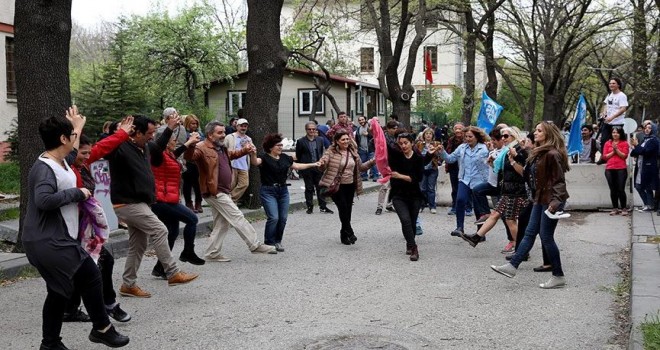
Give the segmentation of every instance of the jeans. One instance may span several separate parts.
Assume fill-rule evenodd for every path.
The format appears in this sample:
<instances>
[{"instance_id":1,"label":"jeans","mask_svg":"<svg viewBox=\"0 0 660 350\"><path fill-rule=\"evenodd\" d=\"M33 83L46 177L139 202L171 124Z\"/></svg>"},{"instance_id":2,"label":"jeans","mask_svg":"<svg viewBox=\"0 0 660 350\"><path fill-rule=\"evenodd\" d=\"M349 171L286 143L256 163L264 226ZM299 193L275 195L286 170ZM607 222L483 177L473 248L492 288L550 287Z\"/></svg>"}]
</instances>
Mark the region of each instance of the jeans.
<instances>
[{"instance_id":1,"label":"jeans","mask_svg":"<svg viewBox=\"0 0 660 350\"><path fill-rule=\"evenodd\" d=\"M322 176L322 172L316 169L308 169L299 171L300 175L303 179L305 187L305 197L306 207L309 208L313 207L313 197L316 192L319 207L323 209L328 207L325 198L321 195L320 190L319 183Z\"/></svg>"},{"instance_id":2,"label":"jeans","mask_svg":"<svg viewBox=\"0 0 660 350\"><path fill-rule=\"evenodd\" d=\"M559 220L549 218L544 212L549 206L536 203L532 208L530 219L528 224L522 241L511 260L511 264L517 268L521 263L523 259L530 251L534 244L537 235L540 235L541 241L546 250L552 270L553 276L564 276L561 264L560 253L554 239L554 233Z\"/></svg>"},{"instance_id":3,"label":"jeans","mask_svg":"<svg viewBox=\"0 0 660 350\"><path fill-rule=\"evenodd\" d=\"M419 214L419 210L421 206L421 202L418 198L394 196L392 202L400 221L403 235L406 240L407 247L412 247L416 246L415 237L417 219Z\"/></svg>"},{"instance_id":4,"label":"jeans","mask_svg":"<svg viewBox=\"0 0 660 350\"><path fill-rule=\"evenodd\" d=\"M638 192L645 206L653 207L654 205L654 197L653 190L645 187L643 184L635 184L635 188Z\"/></svg>"},{"instance_id":5,"label":"jeans","mask_svg":"<svg viewBox=\"0 0 660 350\"><path fill-rule=\"evenodd\" d=\"M456 203L456 218L457 228L463 229L464 225L465 211L467 210L468 204L472 197L472 191L467 185L462 182L459 182L458 187Z\"/></svg>"},{"instance_id":6,"label":"jeans","mask_svg":"<svg viewBox=\"0 0 660 350\"><path fill-rule=\"evenodd\" d=\"M451 191L452 203L451 207L453 211L456 211L456 201L458 189L458 176L459 170L457 166L455 169L451 168L448 173L452 190Z\"/></svg>"},{"instance_id":7,"label":"jeans","mask_svg":"<svg viewBox=\"0 0 660 350\"><path fill-rule=\"evenodd\" d=\"M166 226L168 233L168 244L171 251L179 234L179 222L183 222L185 225L183 233L184 239L184 250L189 250L194 249L194 244L198 219L197 215L187 207L179 203L169 203L157 202L152 205L151 209Z\"/></svg>"},{"instance_id":8,"label":"jeans","mask_svg":"<svg viewBox=\"0 0 660 350\"><path fill-rule=\"evenodd\" d=\"M93 328L98 330L105 329L110 323L103 301L102 290L102 279L98 268L91 257L87 257L82 263L73 276L73 281L75 289L79 291L86 309L92 321ZM53 346L59 342L62 325L62 319L67 302L66 297L53 291L50 287L47 286L48 293L44 303L42 316L43 320L42 328L43 344L49 346Z\"/></svg>"},{"instance_id":9,"label":"jeans","mask_svg":"<svg viewBox=\"0 0 660 350\"><path fill-rule=\"evenodd\" d=\"M605 169L605 176L607 180L610 191L610 195L612 204L614 209L625 208L627 207L627 197L625 189L626 180L627 180L628 173L627 169Z\"/></svg>"},{"instance_id":10,"label":"jeans","mask_svg":"<svg viewBox=\"0 0 660 350\"><path fill-rule=\"evenodd\" d=\"M289 207L289 193L287 187L261 186L260 191L260 198L265 212L267 216L267 221L265 226L264 243L269 245L273 245L282 241L284 230L286 225Z\"/></svg>"},{"instance_id":11,"label":"jeans","mask_svg":"<svg viewBox=\"0 0 660 350\"><path fill-rule=\"evenodd\" d=\"M362 163L364 163L369 160L373 158L375 153L373 152L369 152L368 150L364 150L358 149L358 153L360 157ZM371 174L371 179L375 179L379 178L380 175L376 166L377 165L375 165L370 168ZM360 174L363 179L365 179L369 178L367 171L365 171Z\"/></svg>"},{"instance_id":12,"label":"jeans","mask_svg":"<svg viewBox=\"0 0 660 350\"><path fill-rule=\"evenodd\" d=\"M439 174L438 169L431 169L429 170L424 170L423 175L422 181L420 183L420 188L424 197L426 204L431 209L436 209L436 189L438 174Z\"/></svg>"},{"instance_id":13,"label":"jeans","mask_svg":"<svg viewBox=\"0 0 660 350\"><path fill-rule=\"evenodd\" d=\"M198 169L196 164L189 161L186 165L186 171L182 173L182 190L184 198L186 204L192 204L192 191L194 191L196 204L201 204L202 199L200 187L199 182L199 174Z\"/></svg>"},{"instance_id":14,"label":"jeans","mask_svg":"<svg viewBox=\"0 0 660 350\"><path fill-rule=\"evenodd\" d=\"M340 184L339 189L331 198L337 207L337 209L341 223L341 227L340 234L343 241L350 235L354 234L351 224L351 220L353 203L356 187L355 182L350 184Z\"/></svg>"},{"instance_id":15,"label":"jeans","mask_svg":"<svg viewBox=\"0 0 660 350\"><path fill-rule=\"evenodd\" d=\"M478 184L472 189L473 193L473 197L472 195L474 205L475 217L479 218L483 215L490 213L490 208L488 202L487 196L492 196L496 197L500 195L500 190L498 187L494 186L487 182L482 183Z\"/></svg>"},{"instance_id":16,"label":"jeans","mask_svg":"<svg viewBox=\"0 0 660 350\"><path fill-rule=\"evenodd\" d=\"M516 239L516 248L520 247L523 239L525 235L525 232L529 222L533 206L531 201L520 213L518 219L518 233ZM543 265L547 266L551 265L547 252L544 245L542 243L541 247L542 249Z\"/></svg>"}]
</instances>

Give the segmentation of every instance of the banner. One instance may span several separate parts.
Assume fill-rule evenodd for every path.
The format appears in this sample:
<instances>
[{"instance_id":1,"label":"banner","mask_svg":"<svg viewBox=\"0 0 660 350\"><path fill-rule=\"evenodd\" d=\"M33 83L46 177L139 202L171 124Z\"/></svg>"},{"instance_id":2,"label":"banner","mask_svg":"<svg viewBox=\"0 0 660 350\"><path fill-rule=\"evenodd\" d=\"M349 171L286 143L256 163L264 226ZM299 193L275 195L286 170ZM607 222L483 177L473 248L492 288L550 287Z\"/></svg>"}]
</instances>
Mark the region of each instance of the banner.
<instances>
[{"instance_id":1,"label":"banner","mask_svg":"<svg viewBox=\"0 0 660 350\"><path fill-rule=\"evenodd\" d=\"M582 153L583 147L581 133L582 125L586 124L585 123L587 111L587 105L583 95L580 94L570 131L567 148L569 157L571 155Z\"/></svg>"},{"instance_id":2,"label":"banner","mask_svg":"<svg viewBox=\"0 0 660 350\"><path fill-rule=\"evenodd\" d=\"M493 129L496 124L497 120L503 109L503 107L489 97L484 91L482 94L482 101L480 110L477 122L477 126L482 129L488 134Z\"/></svg>"}]
</instances>

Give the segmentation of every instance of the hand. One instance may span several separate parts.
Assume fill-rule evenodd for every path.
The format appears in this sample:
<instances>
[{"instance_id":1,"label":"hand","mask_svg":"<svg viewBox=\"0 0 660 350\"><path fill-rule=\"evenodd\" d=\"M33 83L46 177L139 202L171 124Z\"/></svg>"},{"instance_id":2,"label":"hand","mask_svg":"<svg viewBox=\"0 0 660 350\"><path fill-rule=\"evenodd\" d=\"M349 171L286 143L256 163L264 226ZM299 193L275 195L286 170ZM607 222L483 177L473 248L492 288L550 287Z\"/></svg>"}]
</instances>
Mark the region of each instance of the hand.
<instances>
[{"instance_id":1,"label":"hand","mask_svg":"<svg viewBox=\"0 0 660 350\"><path fill-rule=\"evenodd\" d=\"M514 147L510 148L508 153L510 158L516 157L517 156L517 152Z\"/></svg>"},{"instance_id":2,"label":"hand","mask_svg":"<svg viewBox=\"0 0 660 350\"><path fill-rule=\"evenodd\" d=\"M85 195L85 199L89 199L87 198L91 197L91 193L88 189L83 187L84 188L79 188L80 191Z\"/></svg>"},{"instance_id":3,"label":"hand","mask_svg":"<svg viewBox=\"0 0 660 350\"><path fill-rule=\"evenodd\" d=\"M74 130L82 130L84 125L86 121L86 117L80 114L76 105L72 105L74 106L68 108L66 112L66 118L72 123Z\"/></svg>"},{"instance_id":4,"label":"hand","mask_svg":"<svg viewBox=\"0 0 660 350\"><path fill-rule=\"evenodd\" d=\"M133 124L134 118L133 116L128 116L122 120L120 124L119 129L121 129L125 131L129 135L133 132L134 126Z\"/></svg>"},{"instance_id":5,"label":"hand","mask_svg":"<svg viewBox=\"0 0 660 350\"><path fill-rule=\"evenodd\" d=\"M192 132L190 135L190 136L186 142L185 145L188 146L195 144L201 141L201 139L198 132Z\"/></svg>"},{"instance_id":6,"label":"hand","mask_svg":"<svg viewBox=\"0 0 660 350\"><path fill-rule=\"evenodd\" d=\"M397 172L396 171L392 171L390 177L391 175L391 178L399 179L401 175Z\"/></svg>"},{"instance_id":7,"label":"hand","mask_svg":"<svg viewBox=\"0 0 660 350\"><path fill-rule=\"evenodd\" d=\"M249 143L246 145L242 147L249 149L249 153L256 153L257 149L254 145L255 144Z\"/></svg>"},{"instance_id":8,"label":"hand","mask_svg":"<svg viewBox=\"0 0 660 350\"><path fill-rule=\"evenodd\" d=\"M173 115L172 117L171 115L167 121L168 129L169 127L172 131L173 130L180 124L181 120L180 116L176 115Z\"/></svg>"}]
</instances>

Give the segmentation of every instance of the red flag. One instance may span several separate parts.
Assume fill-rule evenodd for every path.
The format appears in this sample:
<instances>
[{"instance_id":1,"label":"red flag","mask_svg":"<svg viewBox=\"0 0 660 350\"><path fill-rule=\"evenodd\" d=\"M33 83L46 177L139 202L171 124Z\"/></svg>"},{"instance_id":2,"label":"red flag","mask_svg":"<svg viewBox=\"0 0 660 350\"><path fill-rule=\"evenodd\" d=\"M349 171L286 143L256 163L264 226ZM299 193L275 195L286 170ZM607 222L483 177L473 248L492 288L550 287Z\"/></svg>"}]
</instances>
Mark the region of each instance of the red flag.
<instances>
[{"instance_id":1,"label":"red flag","mask_svg":"<svg viewBox=\"0 0 660 350\"><path fill-rule=\"evenodd\" d=\"M429 51L425 51L425 76L427 81L432 84L433 83L432 68L431 56Z\"/></svg>"}]
</instances>

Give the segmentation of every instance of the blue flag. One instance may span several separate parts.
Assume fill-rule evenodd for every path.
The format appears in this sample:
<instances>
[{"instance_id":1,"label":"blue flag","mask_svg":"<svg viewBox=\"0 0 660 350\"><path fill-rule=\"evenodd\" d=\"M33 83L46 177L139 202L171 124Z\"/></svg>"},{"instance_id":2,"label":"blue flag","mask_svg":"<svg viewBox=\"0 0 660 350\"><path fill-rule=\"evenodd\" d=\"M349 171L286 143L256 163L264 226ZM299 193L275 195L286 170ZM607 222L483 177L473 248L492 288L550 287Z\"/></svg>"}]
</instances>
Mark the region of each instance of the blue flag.
<instances>
[{"instance_id":1,"label":"blue flag","mask_svg":"<svg viewBox=\"0 0 660 350\"><path fill-rule=\"evenodd\" d=\"M495 126L498 118L503 109L503 107L493 100L484 92L482 94L482 102L477 122L477 126L482 129L488 134Z\"/></svg>"},{"instance_id":2,"label":"blue flag","mask_svg":"<svg viewBox=\"0 0 660 350\"><path fill-rule=\"evenodd\" d=\"M582 125L584 125L586 118L587 108L586 101L583 96L584 95L580 94L575 113L571 127L567 148L568 156L581 153L583 150L583 146L581 138L581 133Z\"/></svg>"}]
</instances>

